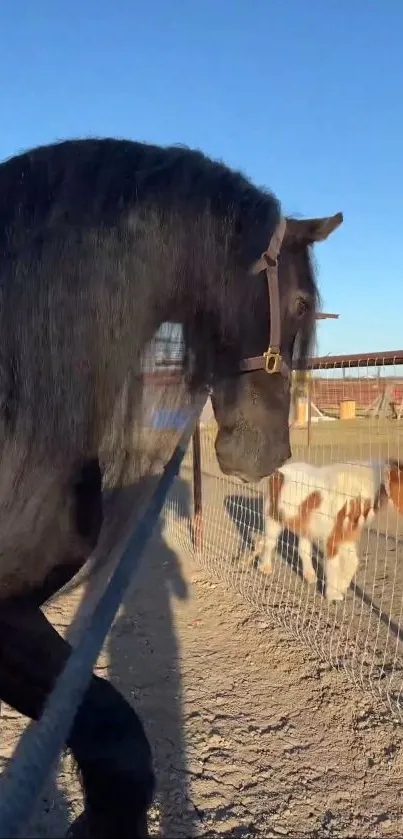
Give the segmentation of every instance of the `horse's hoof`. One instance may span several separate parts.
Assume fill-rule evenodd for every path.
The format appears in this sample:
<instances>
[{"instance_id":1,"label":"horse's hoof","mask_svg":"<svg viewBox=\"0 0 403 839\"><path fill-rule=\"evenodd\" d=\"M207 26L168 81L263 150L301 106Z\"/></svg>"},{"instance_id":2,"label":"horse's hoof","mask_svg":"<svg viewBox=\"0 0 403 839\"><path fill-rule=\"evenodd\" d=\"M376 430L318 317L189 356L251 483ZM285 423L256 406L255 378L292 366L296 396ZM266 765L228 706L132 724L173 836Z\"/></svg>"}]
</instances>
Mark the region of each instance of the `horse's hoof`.
<instances>
[{"instance_id":1,"label":"horse's hoof","mask_svg":"<svg viewBox=\"0 0 403 839\"><path fill-rule=\"evenodd\" d=\"M316 583L317 581L317 577L315 572L311 571L303 574L304 579L306 583L310 585Z\"/></svg>"}]
</instances>

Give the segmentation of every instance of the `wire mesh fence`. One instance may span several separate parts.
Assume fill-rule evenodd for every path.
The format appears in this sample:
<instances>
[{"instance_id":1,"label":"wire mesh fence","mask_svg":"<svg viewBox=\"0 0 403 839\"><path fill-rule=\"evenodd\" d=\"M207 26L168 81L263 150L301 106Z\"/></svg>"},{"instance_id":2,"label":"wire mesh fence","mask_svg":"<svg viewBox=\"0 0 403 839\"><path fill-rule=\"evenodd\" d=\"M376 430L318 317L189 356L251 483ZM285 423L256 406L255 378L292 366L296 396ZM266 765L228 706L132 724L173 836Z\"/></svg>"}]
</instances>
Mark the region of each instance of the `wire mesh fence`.
<instances>
[{"instance_id":1,"label":"wire mesh fence","mask_svg":"<svg viewBox=\"0 0 403 839\"><path fill-rule=\"evenodd\" d=\"M255 606L269 614L336 667L343 668L356 683L378 694L397 718L403 719L403 515L399 514L400 482L398 467L403 440L403 352L350 357L339 356L313 360L307 375L295 373L290 421L293 463L304 464L289 479L284 508L291 504L287 527L282 519L270 574L264 573L261 563L262 535L268 532L268 501L271 491L268 479L255 488L221 475L213 450L216 428L211 405L207 404L199 428L188 451L179 478L165 505L165 525L169 536L181 549L197 555L199 560L229 586L237 588ZM340 536L357 544L358 566L342 602L329 601L326 596L326 575L329 547L325 541L308 536L314 543L313 559L314 571L309 584L303 577L301 538L306 549L306 530L297 527L295 512L318 486L328 502L318 509L316 531L323 533L332 532L340 510L344 510ZM345 510L349 516L358 499L359 503L354 521L353 536L347 532ZM392 504L389 476L393 467L399 478ZM323 467L323 490L312 466ZM186 499L193 496L191 510ZM403 509L403 478L401 505Z\"/></svg>"}]
</instances>

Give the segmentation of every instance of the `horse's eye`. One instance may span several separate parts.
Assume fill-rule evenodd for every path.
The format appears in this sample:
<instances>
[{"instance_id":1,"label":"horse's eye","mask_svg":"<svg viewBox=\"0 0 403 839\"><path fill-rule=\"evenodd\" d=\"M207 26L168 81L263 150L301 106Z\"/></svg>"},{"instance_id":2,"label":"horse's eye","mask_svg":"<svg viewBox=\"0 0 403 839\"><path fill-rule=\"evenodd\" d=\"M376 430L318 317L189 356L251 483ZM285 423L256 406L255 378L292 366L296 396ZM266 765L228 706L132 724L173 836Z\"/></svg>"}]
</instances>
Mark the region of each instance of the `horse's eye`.
<instances>
[{"instance_id":1,"label":"horse's eye","mask_svg":"<svg viewBox=\"0 0 403 839\"><path fill-rule=\"evenodd\" d=\"M308 312L309 308L309 303L303 298L299 298L296 303L296 317L301 318Z\"/></svg>"}]
</instances>

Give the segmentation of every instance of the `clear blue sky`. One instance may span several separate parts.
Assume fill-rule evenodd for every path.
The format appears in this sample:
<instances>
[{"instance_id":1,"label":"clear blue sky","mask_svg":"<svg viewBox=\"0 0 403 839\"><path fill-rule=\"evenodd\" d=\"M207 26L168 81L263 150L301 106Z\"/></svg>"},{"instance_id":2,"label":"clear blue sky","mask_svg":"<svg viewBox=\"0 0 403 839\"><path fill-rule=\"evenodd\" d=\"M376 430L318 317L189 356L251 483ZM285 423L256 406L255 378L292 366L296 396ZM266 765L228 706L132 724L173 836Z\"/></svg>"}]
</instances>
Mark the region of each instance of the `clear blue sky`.
<instances>
[{"instance_id":1,"label":"clear blue sky","mask_svg":"<svg viewBox=\"0 0 403 839\"><path fill-rule=\"evenodd\" d=\"M403 346L403 0L173 0L71 0L63 3L56 0L2 0L0 34L0 159L35 144L78 135L116 135L162 143L183 142L224 160L276 191L285 211L306 215L332 214L343 209L346 221L330 240L315 249L325 310L340 312L340 320L320 325L319 350L324 353L396 349Z\"/></svg>"}]
</instances>

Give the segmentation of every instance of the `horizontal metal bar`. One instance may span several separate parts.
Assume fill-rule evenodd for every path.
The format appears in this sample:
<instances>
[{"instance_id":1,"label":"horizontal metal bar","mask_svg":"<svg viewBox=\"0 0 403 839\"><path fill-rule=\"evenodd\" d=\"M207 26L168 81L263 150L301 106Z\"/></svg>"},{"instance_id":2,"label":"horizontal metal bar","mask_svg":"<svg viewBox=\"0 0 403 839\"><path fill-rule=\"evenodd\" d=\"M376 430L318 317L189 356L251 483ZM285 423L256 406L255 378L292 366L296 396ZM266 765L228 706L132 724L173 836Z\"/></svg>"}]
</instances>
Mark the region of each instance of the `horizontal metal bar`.
<instances>
[{"instance_id":1,"label":"horizontal metal bar","mask_svg":"<svg viewBox=\"0 0 403 839\"><path fill-rule=\"evenodd\" d=\"M403 349L398 350L361 353L320 356L310 358L307 363L309 369L313 370L324 369L338 369L360 367L385 367L395 365L403 365ZM156 371L152 373L146 374L145 379L155 383L174 384L180 378L182 374L176 370L169 372ZM302 369L302 364L300 368L295 365L294 370ZM327 315L325 317L337 317L339 316Z\"/></svg>"},{"instance_id":2,"label":"horizontal metal bar","mask_svg":"<svg viewBox=\"0 0 403 839\"><path fill-rule=\"evenodd\" d=\"M313 370L324 369L340 369L364 367L385 367L389 366L403 364L403 349L399 350L352 354L348 355L333 355L311 358L308 363L308 368Z\"/></svg>"}]
</instances>

